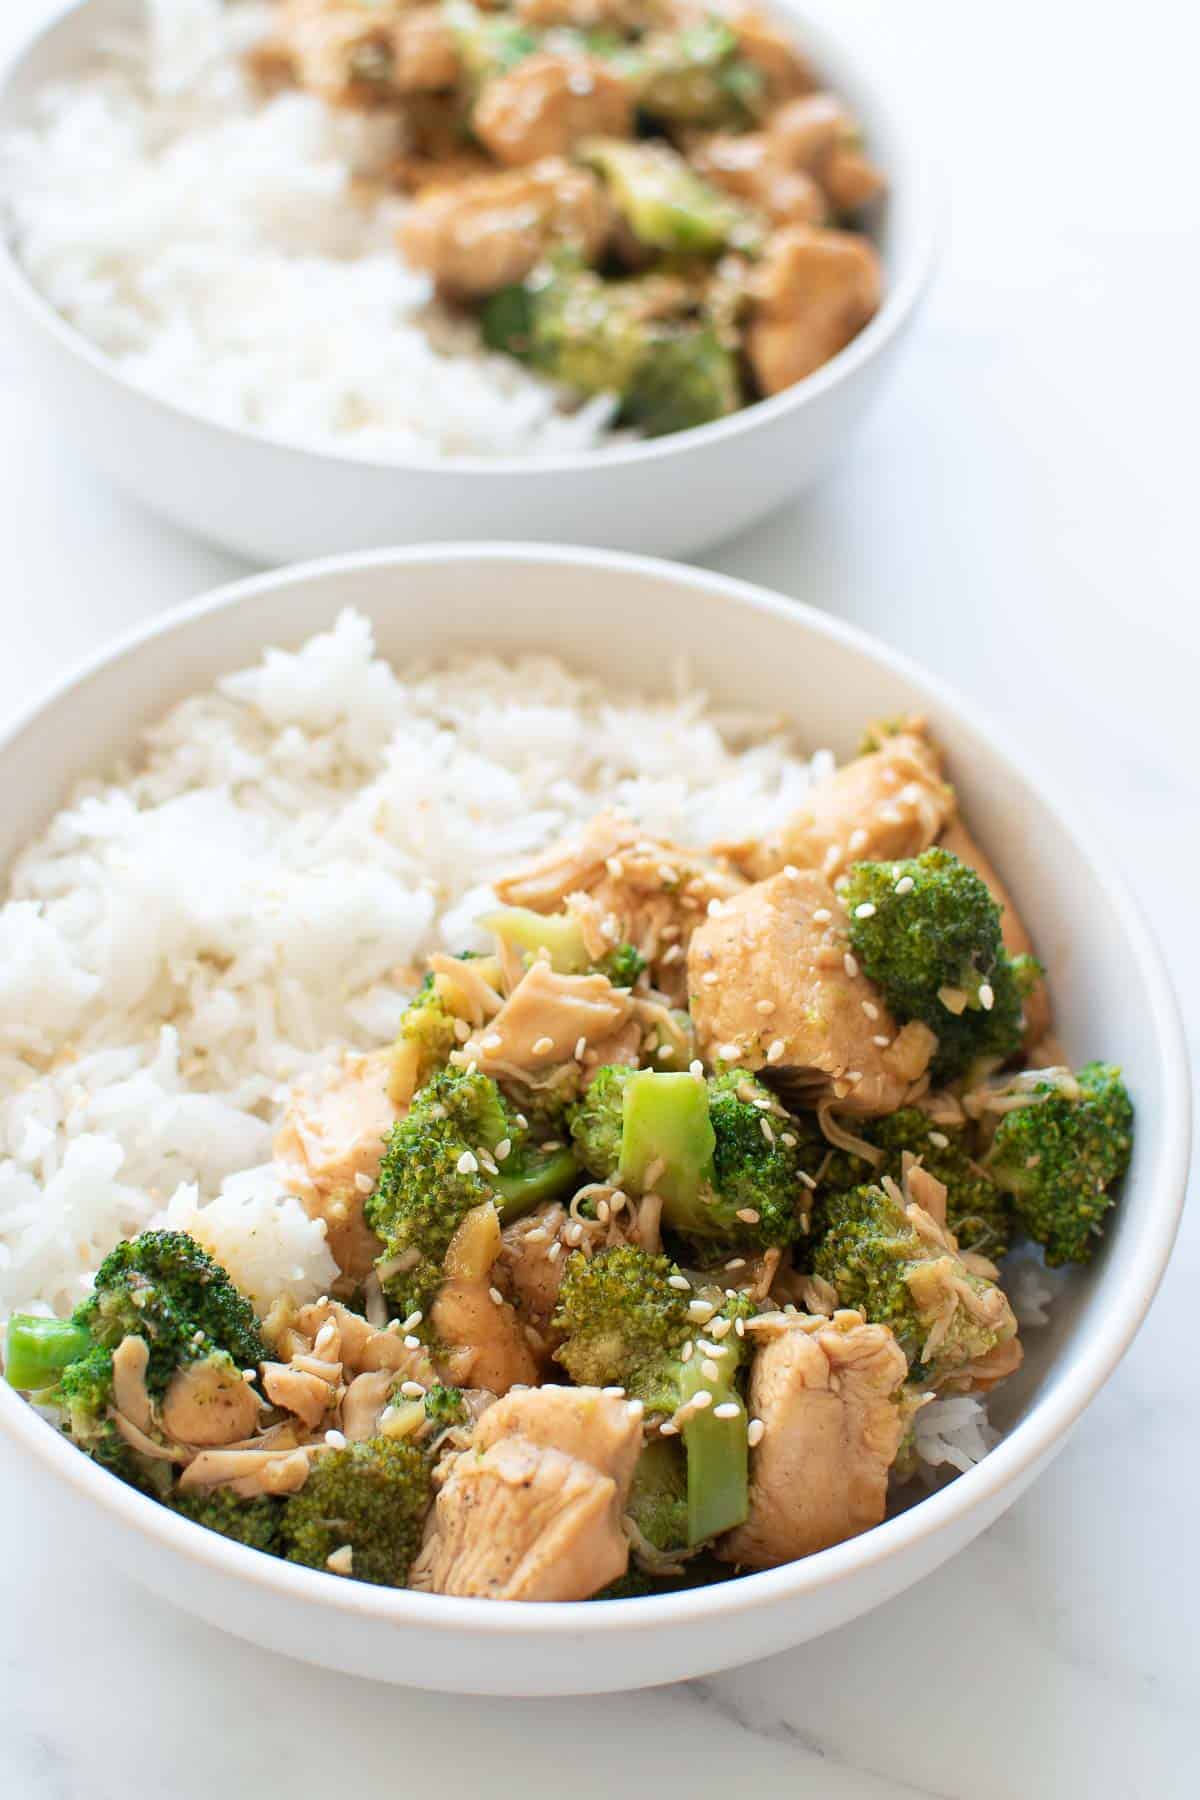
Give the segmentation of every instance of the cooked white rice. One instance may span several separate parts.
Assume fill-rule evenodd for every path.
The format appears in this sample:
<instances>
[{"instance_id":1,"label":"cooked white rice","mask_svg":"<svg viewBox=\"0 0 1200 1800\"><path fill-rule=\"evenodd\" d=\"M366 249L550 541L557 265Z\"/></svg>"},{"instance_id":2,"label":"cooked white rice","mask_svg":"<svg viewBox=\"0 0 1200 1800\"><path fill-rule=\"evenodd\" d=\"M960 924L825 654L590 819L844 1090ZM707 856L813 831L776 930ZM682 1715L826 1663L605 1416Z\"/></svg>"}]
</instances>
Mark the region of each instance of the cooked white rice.
<instances>
[{"instance_id":1,"label":"cooked white rice","mask_svg":"<svg viewBox=\"0 0 1200 1800\"><path fill-rule=\"evenodd\" d=\"M136 382L228 423L311 443L419 456L545 454L593 448L608 437L613 405L603 398L571 413L555 386L481 347L476 326L433 303L429 280L405 267L392 241L402 202L367 203L350 192L355 179L381 169L392 141L387 121L333 110L297 91L263 101L242 76L240 55L265 29L268 7L219 0L148 0L146 36L100 47L94 69L40 93L31 126L0 140L0 199L18 258L42 296Z\"/></svg>"},{"instance_id":2,"label":"cooked white rice","mask_svg":"<svg viewBox=\"0 0 1200 1800\"><path fill-rule=\"evenodd\" d=\"M264 1312L281 1291L313 1299L336 1275L323 1232L284 1190L270 1162L273 1129L289 1084L342 1054L389 1041L429 949L483 946L474 920L494 902L488 879L609 803L623 807L653 833L695 843L771 830L833 766L828 752L806 758L785 728L714 713L684 682L658 700L610 694L545 657L509 664L481 656L403 678L376 657L368 621L349 610L295 654L268 650L261 663L184 702L147 733L134 761L84 783L15 867L0 918L0 1322L15 1308L68 1312L87 1291L102 1254L153 1219L193 1232ZM916 1418L916 1450L931 1480L971 1465L997 1440L981 1400L955 1397L930 1403ZM1039 1261L1017 1263L1025 1319L1041 1323L1052 1290Z\"/></svg>"}]
</instances>

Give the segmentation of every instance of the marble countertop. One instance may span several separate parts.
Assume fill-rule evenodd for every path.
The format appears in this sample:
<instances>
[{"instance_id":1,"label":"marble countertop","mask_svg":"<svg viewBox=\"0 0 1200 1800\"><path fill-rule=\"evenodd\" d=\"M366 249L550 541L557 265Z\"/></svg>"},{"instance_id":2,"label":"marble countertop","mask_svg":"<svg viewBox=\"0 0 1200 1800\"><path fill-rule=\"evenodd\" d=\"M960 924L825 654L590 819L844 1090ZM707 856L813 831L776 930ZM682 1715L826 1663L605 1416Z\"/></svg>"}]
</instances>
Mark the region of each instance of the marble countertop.
<instances>
[{"instance_id":1,"label":"marble countertop","mask_svg":"<svg viewBox=\"0 0 1200 1800\"><path fill-rule=\"evenodd\" d=\"M1195 718L1200 652L1195 576L1194 324L1200 260L1192 94L1200 25L1172 0L1144 0L1135 37L1099 10L1016 1L1001 11L847 0L839 9L874 53L913 71L951 188L950 238L941 277L900 372L849 460L808 497L710 558L713 565L807 598L911 651L1016 730L1113 840L1169 955L1186 1007L1200 978L1191 892L1200 793ZM1200 1541L1195 1522L1197 1406L1191 1340L1200 1257L1200 1219L1190 1216L1157 1304L1124 1364L1038 1486L970 1549L915 1590L830 1638L734 1673L637 1695L549 1702L463 1701L352 1681L262 1654L202 1626L89 1561L87 1545L51 1543L10 1457L0 1462L0 1793L16 1800L211 1800L212 1795L389 1794L431 1783L450 1796L487 1788L585 1800L624 1788L707 1800L745 1782L747 1792L838 1800L1183 1797L1200 1793ZM0 336L1 716L72 660L134 622L240 571L238 564L153 522L65 456ZM0 20L2 45L45 0L23 0ZM1138 69L1140 43L1155 44L1153 79Z\"/></svg>"}]
</instances>

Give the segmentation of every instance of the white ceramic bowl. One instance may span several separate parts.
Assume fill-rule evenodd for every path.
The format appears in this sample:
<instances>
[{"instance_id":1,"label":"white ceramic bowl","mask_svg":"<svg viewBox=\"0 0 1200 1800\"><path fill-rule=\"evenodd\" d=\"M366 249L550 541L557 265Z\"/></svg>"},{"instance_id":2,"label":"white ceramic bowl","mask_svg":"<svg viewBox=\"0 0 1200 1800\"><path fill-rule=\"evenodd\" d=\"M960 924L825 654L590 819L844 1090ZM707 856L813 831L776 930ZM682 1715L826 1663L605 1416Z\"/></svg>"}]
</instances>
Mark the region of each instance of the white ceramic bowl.
<instances>
[{"instance_id":1,"label":"white ceramic bowl","mask_svg":"<svg viewBox=\"0 0 1200 1800\"><path fill-rule=\"evenodd\" d=\"M652 441L562 457L425 460L318 447L214 423L134 384L39 297L5 245L0 248L0 307L47 409L66 438L120 486L178 525L265 564L428 538L548 538L666 554L686 555L741 529L814 479L851 436L894 358L931 270L935 237L929 173L912 126L902 121L893 96L875 86L823 27L796 20L821 67L859 115L892 189L878 233L888 287L882 311L848 348L805 382L722 422ZM35 89L86 66L101 32L137 16L136 0L73 0L0 72L0 134L25 118Z\"/></svg>"},{"instance_id":2,"label":"white ceramic bowl","mask_svg":"<svg viewBox=\"0 0 1200 1800\"><path fill-rule=\"evenodd\" d=\"M1003 872L1051 970L1059 1028L1073 1060L1096 1054L1122 1062L1139 1110L1135 1159L1102 1254L1059 1302L1050 1328L1030 1335L1023 1374L1001 1391L1006 1438L977 1468L871 1533L786 1568L667 1598L560 1607L442 1598L380 1589L276 1562L195 1527L121 1484L79 1453L0 1382L0 1423L17 1448L21 1481L37 1482L64 1530L85 1536L149 1586L210 1621L262 1645L346 1671L455 1691L528 1695L607 1690L666 1682L763 1656L842 1624L919 1580L995 1520L1044 1467L1133 1338L1166 1264L1181 1207L1188 1153L1189 1080L1180 1022L1160 955L1102 848L1084 843L1071 817L956 697L894 652L821 614L719 576L610 553L521 546L427 547L326 562L237 584L142 629L64 681L0 739L0 869L44 825L76 777L105 763L170 704L277 643L296 645L350 603L371 617L382 653L398 662L484 644L503 653L536 647L618 683L627 678L630 643L647 671L669 667L681 644L689 646L696 677L719 701L797 716L811 745L852 753L863 720L919 709L931 718L972 824Z\"/></svg>"}]
</instances>

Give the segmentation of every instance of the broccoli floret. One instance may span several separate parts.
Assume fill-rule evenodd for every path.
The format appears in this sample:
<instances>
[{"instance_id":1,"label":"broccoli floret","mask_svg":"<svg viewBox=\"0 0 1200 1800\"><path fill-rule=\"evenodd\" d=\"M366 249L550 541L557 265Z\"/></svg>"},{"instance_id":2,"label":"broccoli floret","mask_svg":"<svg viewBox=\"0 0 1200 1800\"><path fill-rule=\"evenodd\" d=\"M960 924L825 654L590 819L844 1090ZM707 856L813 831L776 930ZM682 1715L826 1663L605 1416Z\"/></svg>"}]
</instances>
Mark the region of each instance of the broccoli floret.
<instances>
[{"instance_id":1,"label":"broccoli floret","mask_svg":"<svg viewBox=\"0 0 1200 1800\"><path fill-rule=\"evenodd\" d=\"M348 1566L334 1570L377 1585L403 1587L422 1538L424 1523L433 1497L429 1459L409 1444L375 1437L323 1454L313 1467L303 1488L286 1502L280 1527L286 1559L323 1571L337 1552L349 1548Z\"/></svg>"},{"instance_id":2,"label":"broccoli floret","mask_svg":"<svg viewBox=\"0 0 1200 1800\"><path fill-rule=\"evenodd\" d=\"M664 140L628 141L607 139L591 141L580 147L583 158L601 174L615 207L637 240L653 250L684 255L715 256L732 243L744 245L754 236L753 223L743 209L696 174L686 160Z\"/></svg>"},{"instance_id":3,"label":"broccoli floret","mask_svg":"<svg viewBox=\"0 0 1200 1800\"><path fill-rule=\"evenodd\" d=\"M1083 1066L1073 1080L1065 1071L1049 1071L1032 1087L1030 1101L1005 1113L998 1127L986 1165L994 1181L1012 1195L1018 1217L1030 1236L1043 1245L1049 1266L1089 1260L1103 1231L1103 1218L1114 1202L1110 1190L1127 1169L1132 1151L1133 1107L1117 1066L1093 1061Z\"/></svg>"},{"instance_id":4,"label":"broccoli floret","mask_svg":"<svg viewBox=\"0 0 1200 1800\"><path fill-rule=\"evenodd\" d=\"M578 1252L567 1263L552 1324L563 1340L555 1354L575 1382L586 1385L621 1385L653 1414L680 1415L682 1440L687 1459L687 1542L695 1545L743 1521L748 1507L746 1413L736 1382L744 1352L743 1340L729 1332L718 1345L715 1359L699 1346L700 1335L718 1312L728 1318L745 1317L755 1309L743 1296L728 1297L719 1290L694 1290L671 1260L631 1246L615 1246L589 1258ZM712 1307L702 1320L694 1315L693 1308ZM698 1407L693 1402L704 1391L712 1397ZM682 1351L689 1341L695 1346L685 1362ZM706 1372L705 1364L718 1370L715 1378Z\"/></svg>"},{"instance_id":5,"label":"broccoli floret","mask_svg":"<svg viewBox=\"0 0 1200 1800\"><path fill-rule=\"evenodd\" d=\"M856 1123L856 1132L886 1153L883 1163L875 1166L849 1152L839 1151L828 1157L822 1179L822 1192L834 1192L889 1177L900 1182L905 1152L911 1153L947 1190L947 1224L963 1250L975 1251L995 1261L1007 1252L1012 1229L1012 1204L974 1158L970 1137L961 1129L937 1125L917 1107L908 1107L876 1120Z\"/></svg>"},{"instance_id":6,"label":"broccoli floret","mask_svg":"<svg viewBox=\"0 0 1200 1800\"><path fill-rule=\"evenodd\" d=\"M728 25L714 15L675 31L652 32L617 60L632 81L640 111L650 118L676 126L743 128L759 117L765 101L765 86L761 73L740 55L737 38Z\"/></svg>"},{"instance_id":7,"label":"broccoli floret","mask_svg":"<svg viewBox=\"0 0 1200 1800\"><path fill-rule=\"evenodd\" d=\"M577 254L562 250L532 274L520 290L503 289L483 304L481 328L488 347L502 350L582 394L615 394L621 402L619 418L650 437L693 427L738 411L743 399L737 359L684 282L668 283L657 273L611 281L581 266Z\"/></svg>"},{"instance_id":8,"label":"broccoli floret","mask_svg":"<svg viewBox=\"0 0 1200 1800\"><path fill-rule=\"evenodd\" d=\"M896 1188L865 1185L830 1196L825 1203L826 1231L814 1254L814 1271L834 1286L842 1305L860 1310L868 1320L889 1325L908 1360L912 1378L935 1387L1015 1335L1016 1322L1000 1288L986 1277L969 1272L957 1256L919 1235Z\"/></svg>"},{"instance_id":9,"label":"broccoli floret","mask_svg":"<svg viewBox=\"0 0 1200 1800\"><path fill-rule=\"evenodd\" d=\"M467 0L443 0L442 13L454 37L466 83L476 97L487 82L506 73L539 48L539 37L521 24L511 13L482 11Z\"/></svg>"},{"instance_id":10,"label":"broccoli floret","mask_svg":"<svg viewBox=\"0 0 1200 1800\"><path fill-rule=\"evenodd\" d=\"M385 1244L378 1264L385 1292L401 1307L424 1306L440 1279L442 1261L455 1230L469 1211L491 1199L506 1222L571 1187L578 1175L578 1162L569 1147L542 1152L528 1128L523 1129L494 1081L479 1072L450 1067L417 1093L406 1116L389 1135L376 1189L365 1202L366 1219ZM508 1153L493 1162L494 1152L507 1143Z\"/></svg>"},{"instance_id":11,"label":"broccoli floret","mask_svg":"<svg viewBox=\"0 0 1200 1800\"><path fill-rule=\"evenodd\" d=\"M269 1495L243 1500L227 1489L217 1489L207 1494L173 1495L169 1501L171 1510L210 1530L268 1554L279 1554L283 1502Z\"/></svg>"},{"instance_id":12,"label":"broccoli floret","mask_svg":"<svg viewBox=\"0 0 1200 1800\"><path fill-rule=\"evenodd\" d=\"M87 1328L95 1345L114 1351L126 1336L141 1336L150 1350L145 1382L152 1397L160 1397L175 1369L214 1353L225 1353L239 1369L257 1366L265 1354L252 1305L237 1289L224 1269L185 1232L149 1231L118 1244L100 1264L91 1296L76 1309L75 1322Z\"/></svg>"},{"instance_id":13,"label":"broccoli floret","mask_svg":"<svg viewBox=\"0 0 1200 1800\"><path fill-rule=\"evenodd\" d=\"M428 972L412 1001L402 1015L396 1041L396 1054L404 1066L402 1099L406 1101L411 1094L428 1083L438 1071L445 1066L456 1043L455 1018L436 989L434 973Z\"/></svg>"},{"instance_id":14,"label":"broccoli floret","mask_svg":"<svg viewBox=\"0 0 1200 1800\"><path fill-rule=\"evenodd\" d=\"M527 960L541 951L548 953L551 967L558 973L572 975L593 972L603 974L616 986L631 987L645 966L645 959L631 943L621 943L596 961L590 957L586 944L582 924L578 917L568 911L543 914L521 907L508 907L480 919L479 923Z\"/></svg>"},{"instance_id":15,"label":"broccoli floret","mask_svg":"<svg viewBox=\"0 0 1200 1800\"><path fill-rule=\"evenodd\" d=\"M1009 958L1003 947L999 909L981 878L951 853L935 846L913 860L852 865L841 893L850 918L849 942L865 973L880 986L891 1008L901 1020L921 1020L939 1037L933 1072L947 1080L961 1075L980 1059L1006 1060L1021 1046L1023 1001L1041 972L1033 957Z\"/></svg>"},{"instance_id":16,"label":"broccoli floret","mask_svg":"<svg viewBox=\"0 0 1200 1800\"><path fill-rule=\"evenodd\" d=\"M632 943L622 942L598 962L596 969L607 977L614 987L631 988L646 967L646 959Z\"/></svg>"},{"instance_id":17,"label":"broccoli floret","mask_svg":"<svg viewBox=\"0 0 1200 1800\"><path fill-rule=\"evenodd\" d=\"M731 1071L702 1083L689 1073L668 1073L612 1067L600 1070L589 1092L571 1113L571 1131L582 1160L595 1176L636 1194L651 1190L662 1196L664 1223L689 1239L731 1241L755 1246L786 1245L802 1235L807 1191L799 1181L805 1160L812 1161L811 1135L781 1111L778 1101L746 1071Z\"/></svg>"},{"instance_id":18,"label":"broccoli floret","mask_svg":"<svg viewBox=\"0 0 1200 1800\"><path fill-rule=\"evenodd\" d=\"M652 1548L664 1553L682 1551L688 1547L687 1467L686 1455L679 1440L658 1438L647 1444L636 1463L626 1512Z\"/></svg>"},{"instance_id":19,"label":"broccoli floret","mask_svg":"<svg viewBox=\"0 0 1200 1800\"><path fill-rule=\"evenodd\" d=\"M424 1409L427 1421L438 1431L464 1423L468 1416L466 1406L461 1389L436 1383L428 1389L424 1397Z\"/></svg>"}]
</instances>

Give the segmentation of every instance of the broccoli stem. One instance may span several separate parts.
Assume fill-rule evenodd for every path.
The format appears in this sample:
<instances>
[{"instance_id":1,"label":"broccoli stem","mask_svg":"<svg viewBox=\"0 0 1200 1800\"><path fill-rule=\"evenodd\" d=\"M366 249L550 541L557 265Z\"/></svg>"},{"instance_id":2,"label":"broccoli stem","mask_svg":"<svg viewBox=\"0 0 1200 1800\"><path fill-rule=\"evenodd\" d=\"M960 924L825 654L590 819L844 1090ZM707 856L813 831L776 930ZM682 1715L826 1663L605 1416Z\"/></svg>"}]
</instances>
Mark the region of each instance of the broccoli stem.
<instances>
[{"instance_id":1,"label":"broccoli stem","mask_svg":"<svg viewBox=\"0 0 1200 1800\"><path fill-rule=\"evenodd\" d=\"M695 1355L684 1368L681 1386L683 1404L705 1387L713 1394L712 1404L688 1415L681 1434L687 1457L687 1512L689 1545L695 1545L742 1524L748 1513L748 1448L746 1411L732 1383L717 1385L706 1380L700 1370L701 1356ZM732 1402L738 1405L738 1417L715 1417L715 1406Z\"/></svg>"},{"instance_id":2,"label":"broccoli stem","mask_svg":"<svg viewBox=\"0 0 1200 1800\"><path fill-rule=\"evenodd\" d=\"M5 1356L5 1374L10 1385L23 1392L38 1392L54 1386L65 1368L85 1355L92 1346L91 1336L86 1327L67 1320L20 1314L15 1314L8 1323Z\"/></svg>"},{"instance_id":3,"label":"broccoli stem","mask_svg":"<svg viewBox=\"0 0 1200 1800\"><path fill-rule=\"evenodd\" d=\"M567 1147L544 1155L529 1157L522 1168L509 1175L502 1166L499 1175L488 1177L495 1190L499 1213L506 1223L561 1194L574 1186L579 1175L579 1164L572 1148Z\"/></svg>"},{"instance_id":4,"label":"broccoli stem","mask_svg":"<svg viewBox=\"0 0 1200 1800\"><path fill-rule=\"evenodd\" d=\"M696 1207L702 1186L711 1176L716 1138L710 1121L707 1089L689 1074L644 1071L631 1077L624 1086L621 1155L618 1179L622 1187L636 1193L654 1190L671 1206L688 1209Z\"/></svg>"}]
</instances>

